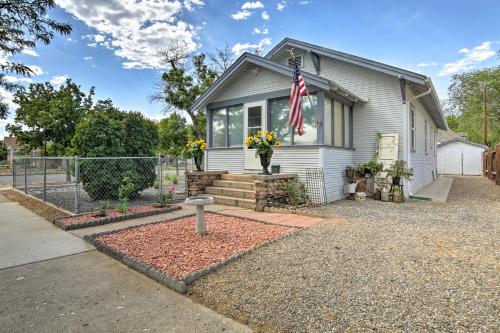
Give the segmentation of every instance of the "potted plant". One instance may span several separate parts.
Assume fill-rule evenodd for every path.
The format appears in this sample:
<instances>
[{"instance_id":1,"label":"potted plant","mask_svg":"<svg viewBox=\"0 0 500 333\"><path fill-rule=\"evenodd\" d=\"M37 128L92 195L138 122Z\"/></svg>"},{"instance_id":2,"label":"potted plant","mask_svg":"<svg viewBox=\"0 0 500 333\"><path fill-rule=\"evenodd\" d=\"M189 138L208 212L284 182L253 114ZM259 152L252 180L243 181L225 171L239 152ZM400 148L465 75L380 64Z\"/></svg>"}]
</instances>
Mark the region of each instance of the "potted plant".
<instances>
[{"instance_id":1,"label":"potted plant","mask_svg":"<svg viewBox=\"0 0 500 333\"><path fill-rule=\"evenodd\" d=\"M413 168L408 168L406 162L407 161L400 160L396 160L392 166L388 169L385 171L387 171L387 175L391 177L393 185L401 185L401 178L408 179L406 180L411 180L413 175Z\"/></svg>"},{"instance_id":2,"label":"potted plant","mask_svg":"<svg viewBox=\"0 0 500 333\"><path fill-rule=\"evenodd\" d=\"M187 152L188 156L192 156L194 159L197 170L198 171L203 171L201 167L202 164L203 154L206 148L206 142L202 139L201 139L193 141L189 140L186 146L187 148Z\"/></svg>"},{"instance_id":3,"label":"potted plant","mask_svg":"<svg viewBox=\"0 0 500 333\"><path fill-rule=\"evenodd\" d=\"M394 185L393 191L393 195L392 195L394 204L395 203L401 203L403 200L403 193L402 189L400 185Z\"/></svg>"},{"instance_id":4,"label":"potted plant","mask_svg":"<svg viewBox=\"0 0 500 333\"><path fill-rule=\"evenodd\" d=\"M383 164L380 162L375 161L377 160L372 160L362 165L364 166L365 175L366 174L370 175L371 177L375 177L379 172L383 171Z\"/></svg>"},{"instance_id":5,"label":"potted plant","mask_svg":"<svg viewBox=\"0 0 500 333\"><path fill-rule=\"evenodd\" d=\"M345 186L347 193L352 194L356 193L357 182L355 178L356 178L356 168L351 166L347 166L345 169L345 173L347 181L347 183Z\"/></svg>"},{"instance_id":6,"label":"potted plant","mask_svg":"<svg viewBox=\"0 0 500 333\"><path fill-rule=\"evenodd\" d=\"M271 161L271 158L274 152L274 148L280 148L280 142L277 136L272 132L267 131L263 134L260 130L254 136L250 136L246 139L245 144L248 149L256 149L255 156L260 158L261 165L263 169L262 174L267 175L271 175L268 169Z\"/></svg>"}]
</instances>

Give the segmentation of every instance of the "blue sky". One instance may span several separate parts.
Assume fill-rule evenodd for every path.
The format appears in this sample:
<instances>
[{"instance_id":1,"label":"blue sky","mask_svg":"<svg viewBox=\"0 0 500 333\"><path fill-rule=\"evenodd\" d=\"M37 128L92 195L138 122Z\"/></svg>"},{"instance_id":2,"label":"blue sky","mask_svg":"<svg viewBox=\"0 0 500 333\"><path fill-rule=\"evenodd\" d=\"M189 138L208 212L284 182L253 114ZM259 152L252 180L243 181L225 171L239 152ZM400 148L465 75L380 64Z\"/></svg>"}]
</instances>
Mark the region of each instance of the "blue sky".
<instances>
[{"instance_id":1,"label":"blue sky","mask_svg":"<svg viewBox=\"0 0 500 333\"><path fill-rule=\"evenodd\" d=\"M228 45L236 54L259 47L265 53L285 37L291 37L429 75L432 79L441 99L445 98L451 75L473 68L489 67L500 63L499 57L495 53L500 47L499 1L321 1L317 0L255 1L239 1L181 0L177 1L145 0L56 0L58 7L50 12L50 16L60 21L70 22L74 29L69 37L56 36L48 46L41 45L34 50L28 50L17 58L37 69L38 75L31 77L32 82L52 81L56 85L69 76L86 91L92 86L96 87L96 98L111 98L120 108L138 110L157 120L164 116L161 105L149 101L163 68L156 52L173 40L183 40L195 52L209 52ZM12 119L0 122L0 137L5 136L4 125Z\"/></svg>"}]
</instances>

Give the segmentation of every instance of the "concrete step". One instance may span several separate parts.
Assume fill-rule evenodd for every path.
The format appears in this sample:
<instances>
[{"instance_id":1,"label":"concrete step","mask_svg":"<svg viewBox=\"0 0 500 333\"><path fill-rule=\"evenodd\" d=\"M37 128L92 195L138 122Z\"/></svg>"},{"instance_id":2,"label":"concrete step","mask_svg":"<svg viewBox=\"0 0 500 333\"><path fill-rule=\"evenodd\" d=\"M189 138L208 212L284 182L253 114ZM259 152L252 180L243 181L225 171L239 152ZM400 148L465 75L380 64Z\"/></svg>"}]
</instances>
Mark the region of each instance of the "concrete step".
<instances>
[{"instance_id":1,"label":"concrete step","mask_svg":"<svg viewBox=\"0 0 500 333\"><path fill-rule=\"evenodd\" d=\"M255 186L253 182L244 182L225 180L214 180L211 184L215 187L219 187L230 188L248 190L255 190Z\"/></svg>"},{"instance_id":2,"label":"concrete step","mask_svg":"<svg viewBox=\"0 0 500 333\"><path fill-rule=\"evenodd\" d=\"M215 195L219 195L223 196L239 198L248 199L254 199L255 197L255 190L236 189L234 188L219 187L209 186L211 187L206 187L205 189L208 194Z\"/></svg>"},{"instance_id":3,"label":"concrete step","mask_svg":"<svg viewBox=\"0 0 500 333\"><path fill-rule=\"evenodd\" d=\"M243 182L252 182L253 184L253 180L251 175L232 174L222 174L221 176L222 180L234 181Z\"/></svg>"},{"instance_id":4,"label":"concrete step","mask_svg":"<svg viewBox=\"0 0 500 333\"><path fill-rule=\"evenodd\" d=\"M231 197L219 195L210 195L215 199L215 203L218 204L224 205L235 206L250 209L255 209L255 199L247 199Z\"/></svg>"}]
</instances>

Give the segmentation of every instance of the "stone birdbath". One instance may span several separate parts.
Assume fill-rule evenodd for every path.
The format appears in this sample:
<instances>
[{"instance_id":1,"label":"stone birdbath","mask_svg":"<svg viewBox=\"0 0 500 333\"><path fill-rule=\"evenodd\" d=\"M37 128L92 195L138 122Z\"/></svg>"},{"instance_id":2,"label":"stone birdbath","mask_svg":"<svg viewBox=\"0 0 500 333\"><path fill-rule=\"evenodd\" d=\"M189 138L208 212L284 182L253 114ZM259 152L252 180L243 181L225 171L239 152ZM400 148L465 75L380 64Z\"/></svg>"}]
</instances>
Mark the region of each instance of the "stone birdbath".
<instances>
[{"instance_id":1,"label":"stone birdbath","mask_svg":"<svg viewBox=\"0 0 500 333\"><path fill-rule=\"evenodd\" d=\"M208 204L214 204L214 198L207 196L193 196L185 198L185 203L189 205L196 205L196 232L201 235L207 235L204 213L204 206Z\"/></svg>"}]
</instances>

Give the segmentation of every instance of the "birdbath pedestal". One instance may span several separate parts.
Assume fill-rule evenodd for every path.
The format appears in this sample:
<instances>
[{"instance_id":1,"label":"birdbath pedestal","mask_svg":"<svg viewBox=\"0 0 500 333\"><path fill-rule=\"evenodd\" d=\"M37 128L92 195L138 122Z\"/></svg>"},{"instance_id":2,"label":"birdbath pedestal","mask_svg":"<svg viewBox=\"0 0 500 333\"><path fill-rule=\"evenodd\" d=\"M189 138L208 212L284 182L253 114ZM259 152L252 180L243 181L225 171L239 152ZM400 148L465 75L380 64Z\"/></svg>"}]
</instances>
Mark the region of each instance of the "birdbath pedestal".
<instances>
[{"instance_id":1,"label":"birdbath pedestal","mask_svg":"<svg viewBox=\"0 0 500 333\"><path fill-rule=\"evenodd\" d=\"M196 232L201 235L207 235L204 213L204 206L208 204L214 204L214 198L207 196L194 196L185 198L185 203L189 205L196 205Z\"/></svg>"}]
</instances>

